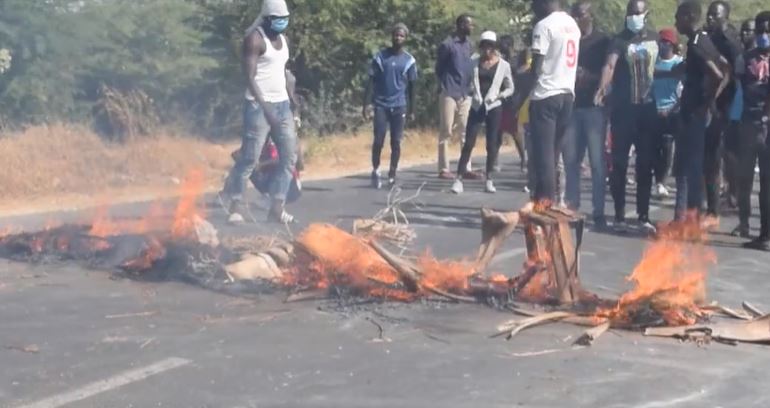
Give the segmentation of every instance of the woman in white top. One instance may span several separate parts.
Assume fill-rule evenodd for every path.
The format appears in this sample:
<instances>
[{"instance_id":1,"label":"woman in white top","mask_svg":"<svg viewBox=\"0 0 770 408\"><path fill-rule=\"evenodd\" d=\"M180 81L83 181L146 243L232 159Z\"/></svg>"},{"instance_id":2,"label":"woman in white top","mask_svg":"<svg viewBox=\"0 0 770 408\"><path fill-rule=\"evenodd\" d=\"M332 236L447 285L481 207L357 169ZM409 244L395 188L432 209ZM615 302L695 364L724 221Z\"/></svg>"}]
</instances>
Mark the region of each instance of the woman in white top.
<instances>
[{"instance_id":1,"label":"woman in white top","mask_svg":"<svg viewBox=\"0 0 770 408\"><path fill-rule=\"evenodd\" d=\"M489 193L496 192L492 177L496 160L499 150L499 131L501 120L503 100L514 94L514 88L511 69L509 64L500 57L497 46L497 37L494 32L488 31L481 34L480 49L480 55L474 58L472 86L472 105L467 123L465 140L458 166L458 177L454 182L451 191L457 194L463 193L464 189L461 175L471 157L478 133L482 125L486 125L486 150L487 150L485 191Z\"/></svg>"}]
</instances>

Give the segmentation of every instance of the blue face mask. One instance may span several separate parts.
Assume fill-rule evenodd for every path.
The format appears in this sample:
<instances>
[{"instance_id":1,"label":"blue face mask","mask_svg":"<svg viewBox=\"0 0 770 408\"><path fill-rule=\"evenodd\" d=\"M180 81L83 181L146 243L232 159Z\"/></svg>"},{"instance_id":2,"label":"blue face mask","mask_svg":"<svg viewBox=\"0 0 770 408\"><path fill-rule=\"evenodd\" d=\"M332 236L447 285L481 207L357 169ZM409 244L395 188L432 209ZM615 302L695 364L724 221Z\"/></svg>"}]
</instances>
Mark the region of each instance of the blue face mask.
<instances>
[{"instance_id":1,"label":"blue face mask","mask_svg":"<svg viewBox=\"0 0 770 408\"><path fill-rule=\"evenodd\" d=\"M766 33L760 35L758 35L756 40L756 44L759 49L770 49L770 34Z\"/></svg>"},{"instance_id":2,"label":"blue face mask","mask_svg":"<svg viewBox=\"0 0 770 408\"><path fill-rule=\"evenodd\" d=\"M644 14L640 14L636 15L626 16L626 25L627 29L633 33L639 33L644 29L645 25L646 15Z\"/></svg>"},{"instance_id":3,"label":"blue face mask","mask_svg":"<svg viewBox=\"0 0 770 408\"><path fill-rule=\"evenodd\" d=\"M283 33L287 28L289 24L289 17L281 17L277 18L272 18L271 20L270 29L275 32L278 33Z\"/></svg>"}]
</instances>

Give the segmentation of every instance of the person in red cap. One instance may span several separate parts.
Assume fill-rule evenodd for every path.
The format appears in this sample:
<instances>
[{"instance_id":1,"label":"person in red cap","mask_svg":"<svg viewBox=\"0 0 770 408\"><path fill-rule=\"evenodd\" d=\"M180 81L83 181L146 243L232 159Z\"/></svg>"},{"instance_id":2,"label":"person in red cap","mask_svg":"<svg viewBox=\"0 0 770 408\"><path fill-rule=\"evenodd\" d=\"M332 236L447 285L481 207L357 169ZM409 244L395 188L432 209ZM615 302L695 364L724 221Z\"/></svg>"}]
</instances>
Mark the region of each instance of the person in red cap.
<instances>
[{"instance_id":1,"label":"person in red cap","mask_svg":"<svg viewBox=\"0 0 770 408\"><path fill-rule=\"evenodd\" d=\"M659 197L668 197L670 194L666 185L667 178L672 165L674 136L677 131L677 115L679 108L679 100L682 89L681 80L673 76L672 72L674 68L683 62L683 58L676 53L679 41L676 31L672 28L667 28L660 31L658 40L659 52L655 67L655 74L653 84L653 93L657 110L657 122L655 138L657 143L655 163L653 167L656 183L655 191Z\"/></svg>"}]
</instances>

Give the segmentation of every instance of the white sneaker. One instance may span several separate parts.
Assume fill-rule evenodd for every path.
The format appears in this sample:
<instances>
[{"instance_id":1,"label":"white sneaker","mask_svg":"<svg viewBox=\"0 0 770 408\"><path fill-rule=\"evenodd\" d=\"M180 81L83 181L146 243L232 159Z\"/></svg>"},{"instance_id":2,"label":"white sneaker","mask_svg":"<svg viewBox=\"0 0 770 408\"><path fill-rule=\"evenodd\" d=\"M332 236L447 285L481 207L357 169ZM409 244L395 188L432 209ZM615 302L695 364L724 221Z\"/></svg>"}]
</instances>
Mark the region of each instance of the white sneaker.
<instances>
[{"instance_id":1,"label":"white sneaker","mask_svg":"<svg viewBox=\"0 0 770 408\"><path fill-rule=\"evenodd\" d=\"M494 194L497 191L495 186L493 180L490 179L486 181L485 188L485 192Z\"/></svg>"},{"instance_id":2,"label":"white sneaker","mask_svg":"<svg viewBox=\"0 0 770 408\"><path fill-rule=\"evenodd\" d=\"M564 194L562 193L561 192L558 196L558 207L563 208L568 208L567 205Z\"/></svg>"},{"instance_id":3,"label":"white sneaker","mask_svg":"<svg viewBox=\"0 0 770 408\"><path fill-rule=\"evenodd\" d=\"M523 188L523 192L526 193L530 193L530 188L528 186L524 186Z\"/></svg>"},{"instance_id":4,"label":"white sneaker","mask_svg":"<svg viewBox=\"0 0 770 408\"><path fill-rule=\"evenodd\" d=\"M656 187L656 192L659 197L661 197L666 198L670 196L670 193L668 189L664 184L660 183L658 183Z\"/></svg>"},{"instance_id":5,"label":"white sneaker","mask_svg":"<svg viewBox=\"0 0 770 408\"><path fill-rule=\"evenodd\" d=\"M657 228L650 220L644 219L640 219L639 222L639 226L642 232L650 236L653 236L657 234Z\"/></svg>"},{"instance_id":6,"label":"white sneaker","mask_svg":"<svg viewBox=\"0 0 770 408\"><path fill-rule=\"evenodd\" d=\"M227 221L230 224L241 224L245 223L245 220L243 216L239 213L235 212L235 213L230 214Z\"/></svg>"},{"instance_id":7,"label":"white sneaker","mask_svg":"<svg viewBox=\"0 0 770 408\"><path fill-rule=\"evenodd\" d=\"M464 187L462 181L459 179L455 179L450 191L456 194L462 194L464 191Z\"/></svg>"}]
</instances>

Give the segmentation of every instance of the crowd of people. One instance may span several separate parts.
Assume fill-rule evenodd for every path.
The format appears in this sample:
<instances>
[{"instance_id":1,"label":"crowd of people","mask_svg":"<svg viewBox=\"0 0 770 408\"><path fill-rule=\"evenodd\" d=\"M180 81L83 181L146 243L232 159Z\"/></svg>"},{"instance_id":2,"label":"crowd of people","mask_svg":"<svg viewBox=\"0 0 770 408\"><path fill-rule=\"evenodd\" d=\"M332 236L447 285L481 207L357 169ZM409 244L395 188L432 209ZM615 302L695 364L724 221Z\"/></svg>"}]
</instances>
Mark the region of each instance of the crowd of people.
<instances>
[{"instance_id":1,"label":"crowd of people","mask_svg":"<svg viewBox=\"0 0 770 408\"><path fill-rule=\"evenodd\" d=\"M730 20L730 3L716 0L705 9L698 0L683 0L673 17L676 27L655 31L650 24L650 0L629 0L623 29L614 35L602 32L594 23L593 1L577 0L568 11L562 10L560 0L531 0L535 17L532 30L521 34L528 48L517 54L512 36L483 31L477 44L473 44L474 18L466 13L457 17L455 31L437 47L435 70L439 86L438 178L452 181L451 193L463 194L466 180L483 180L484 192L495 193L494 173L499 172L499 152L505 133L513 137L529 182L526 189L538 205L562 205L580 211L583 164L587 152L590 171L593 225L597 229L611 228L604 211L607 185L615 207L612 228L621 233L631 228L626 222L626 188L635 184L637 228L652 235L657 229L650 217L651 195L669 196L668 177L672 173L676 184L675 219L693 219L707 229L718 226L722 198L739 209L739 224L732 234L750 239L751 197L756 170L760 176L760 235L745 245L770 251L770 146L767 140L770 111L770 11L763 11L736 29ZM243 65L247 76L243 145L220 197L234 222L243 221L243 191L269 135L277 150L278 164L267 189L271 197L269 219L286 223L295 220L284 208L297 157L296 137L285 68L289 45L282 33L288 26L289 11L284 0L265 0L260 18L245 32ZM406 49L410 28L400 23L391 29L392 45L378 52L370 61L362 114L374 122L371 185L379 190L384 184L380 171L382 149L389 132L391 154L386 184L395 185L405 124L413 117L413 91L420 64ZM486 137L486 164L483 172L472 171L471 155L482 126ZM461 132L462 150L453 173L447 146L457 128ZM627 172L632 158L636 167L631 178ZM560 166L565 176L562 188Z\"/></svg>"}]
</instances>

